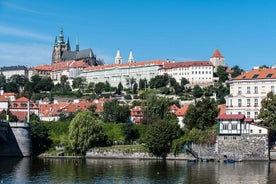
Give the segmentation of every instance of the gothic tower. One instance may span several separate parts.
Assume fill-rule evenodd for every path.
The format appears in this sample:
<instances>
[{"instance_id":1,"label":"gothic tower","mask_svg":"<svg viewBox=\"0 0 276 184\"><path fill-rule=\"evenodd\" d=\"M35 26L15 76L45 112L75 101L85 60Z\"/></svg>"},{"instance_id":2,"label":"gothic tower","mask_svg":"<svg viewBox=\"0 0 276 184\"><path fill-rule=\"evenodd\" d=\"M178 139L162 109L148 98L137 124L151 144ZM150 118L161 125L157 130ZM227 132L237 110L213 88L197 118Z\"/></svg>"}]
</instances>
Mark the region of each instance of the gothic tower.
<instances>
[{"instance_id":1,"label":"gothic tower","mask_svg":"<svg viewBox=\"0 0 276 184\"><path fill-rule=\"evenodd\" d=\"M122 57L120 56L120 52L118 48L117 53L115 59L115 64L122 64Z\"/></svg>"},{"instance_id":2,"label":"gothic tower","mask_svg":"<svg viewBox=\"0 0 276 184\"><path fill-rule=\"evenodd\" d=\"M224 67L226 66L225 63L223 55L222 55L218 49L216 49L212 56L210 58L210 62L213 64L214 68L214 72L218 71L217 70L217 67L220 66L224 66Z\"/></svg>"},{"instance_id":3,"label":"gothic tower","mask_svg":"<svg viewBox=\"0 0 276 184\"><path fill-rule=\"evenodd\" d=\"M55 42L52 55L52 64L54 64L62 61L62 53L65 51L69 51L71 50L70 46L69 37L68 40L65 44L64 39L63 30L62 26L60 32L59 37L58 41L56 36L55 41Z\"/></svg>"},{"instance_id":4,"label":"gothic tower","mask_svg":"<svg viewBox=\"0 0 276 184\"><path fill-rule=\"evenodd\" d=\"M132 50L131 50L129 55L128 62L129 63L134 63L135 62L134 59L132 52Z\"/></svg>"}]
</instances>

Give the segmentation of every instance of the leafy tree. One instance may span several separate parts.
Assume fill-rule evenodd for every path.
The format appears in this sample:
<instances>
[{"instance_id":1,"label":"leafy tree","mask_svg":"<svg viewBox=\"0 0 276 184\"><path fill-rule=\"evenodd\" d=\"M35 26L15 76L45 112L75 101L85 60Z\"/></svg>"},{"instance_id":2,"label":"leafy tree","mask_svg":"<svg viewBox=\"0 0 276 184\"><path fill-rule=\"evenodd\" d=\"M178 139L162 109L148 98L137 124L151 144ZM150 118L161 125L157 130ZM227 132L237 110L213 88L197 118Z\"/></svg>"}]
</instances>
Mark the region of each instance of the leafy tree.
<instances>
[{"instance_id":1,"label":"leafy tree","mask_svg":"<svg viewBox=\"0 0 276 184\"><path fill-rule=\"evenodd\" d=\"M230 93L230 88L229 84L223 85L225 84L219 83L214 87L214 88L217 98L217 103L220 104L225 104L225 99L224 97Z\"/></svg>"},{"instance_id":2,"label":"leafy tree","mask_svg":"<svg viewBox=\"0 0 276 184\"><path fill-rule=\"evenodd\" d=\"M130 143L131 143L139 138L139 132L137 128L136 128L134 124L123 124L122 128L122 132L125 138L125 143L129 144Z\"/></svg>"},{"instance_id":3,"label":"leafy tree","mask_svg":"<svg viewBox=\"0 0 276 184\"><path fill-rule=\"evenodd\" d=\"M181 80L181 86L183 87L187 84L189 84L189 81L185 78L182 77Z\"/></svg>"},{"instance_id":4,"label":"leafy tree","mask_svg":"<svg viewBox=\"0 0 276 184\"><path fill-rule=\"evenodd\" d=\"M262 65L262 66L259 67L261 68L268 68L270 67L266 65Z\"/></svg>"},{"instance_id":5,"label":"leafy tree","mask_svg":"<svg viewBox=\"0 0 276 184\"><path fill-rule=\"evenodd\" d=\"M86 81L86 79L82 77L77 77L73 79L72 84L72 88L75 89L79 88L83 88Z\"/></svg>"},{"instance_id":6,"label":"leafy tree","mask_svg":"<svg viewBox=\"0 0 276 184\"><path fill-rule=\"evenodd\" d=\"M149 128L146 138L146 145L149 150L149 152L158 157L162 157L164 160L169 152L170 153L172 145L172 141L177 138L181 135L180 132L181 132L179 127L176 123L172 123L165 121L161 121L159 122L153 123Z\"/></svg>"},{"instance_id":7,"label":"leafy tree","mask_svg":"<svg viewBox=\"0 0 276 184\"><path fill-rule=\"evenodd\" d=\"M240 67L236 65L232 67L231 70L232 70L231 77L234 78L240 75L242 75L240 74L244 72L244 70L239 68Z\"/></svg>"},{"instance_id":8,"label":"leafy tree","mask_svg":"<svg viewBox=\"0 0 276 184\"><path fill-rule=\"evenodd\" d=\"M144 91L147 87L147 80L145 79L140 79L139 82L139 88L140 90L144 89Z\"/></svg>"},{"instance_id":9,"label":"leafy tree","mask_svg":"<svg viewBox=\"0 0 276 184\"><path fill-rule=\"evenodd\" d=\"M228 73L226 72L226 68L223 66L219 66L218 65L216 74L219 78L219 82L224 83L227 79L228 81Z\"/></svg>"},{"instance_id":10,"label":"leafy tree","mask_svg":"<svg viewBox=\"0 0 276 184\"><path fill-rule=\"evenodd\" d=\"M0 89L4 89L2 90L7 91L5 90L6 88L6 78L1 72L0 75Z\"/></svg>"},{"instance_id":11,"label":"leafy tree","mask_svg":"<svg viewBox=\"0 0 276 184\"><path fill-rule=\"evenodd\" d=\"M132 90L133 94L137 94L138 84L135 82L133 85L133 86Z\"/></svg>"},{"instance_id":12,"label":"leafy tree","mask_svg":"<svg viewBox=\"0 0 276 184\"><path fill-rule=\"evenodd\" d=\"M198 85L195 85L193 89L193 95L195 98L199 98L202 97L203 93L203 92L202 88Z\"/></svg>"},{"instance_id":13,"label":"leafy tree","mask_svg":"<svg viewBox=\"0 0 276 184\"><path fill-rule=\"evenodd\" d=\"M103 108L104 106L104 111L102 115L103 121L106 122L112 122L117 123L122 122L120 123L125 123L129 122L129 118L130 112L128 105L120 105L118 100L116 99L111 100L113 101L105 102Z\"/></svg>"},{"instance_id":14,"label":"leafy tree","mask_svg":"<svg viewBox=\"0 0 276 184\"><path fill-rule=\"evenodd\" d=\"M0 119L5 120L7 120L7 114L8 116L8 121L13 122L17 122L18 120L17 116L16 116L11 113L12 112L8 110L8 114L6 111L7 110L2 110L2 112L0 114Z\"/></svg>"},{"instance_id":15,"label":"leafy tree","mask_svg":"<svg viewBox=\"0 0 276 184\"><path fill-rule=\"evenodd\" d=\"M51 147L52 142L49 138L48 130L46 126L42 123L40 123L35 121L30 123L30 133L32 141L32 146L34 154L39 154L45 151Z\"/></svg>"},{"instance_id":16,"label":"leafy tree","mask_svg":"<svg viewBox=\"0 0 276 184\"><path fill-rule=\"evenodd\" d=\"M88 151L90 148L98 146L102 146L106 144L106 136L103 131L103 124L101 121L91 114L92 113L87 111L85 112L79 112L76 116L71 122L69 126L69 139L71 143L71 145L77 155L78 154L85 155L86 151Z\"/></svg>"},{"instance_id":17,"label":"leafy tree","mask_svg":"<svg viewBox=\"0 0 276 184\"><path fill-rule=\"evenodd\" d=\"M123 86L121 82L118 84L118 86L116 91L117 92L115 93L120 95L123 89Z\"/></svg>"},{"instance_id":18,"label":"leafy tree","mask_svg":"<svg viewBox=\"0 0 276 184\"><path fill-rule=\"evenodd\" d=\"M270 91L267 95L267 97L262 100L261 105L262 103L262 109L261 107L260 112L258 116L258 119L262 119L262 121L260 124L265 126L270 127L270 129L274 132L276 132L276 99L276 95L275 95L271 92Z\"/></svg>"},{"instance_id":19,"label":"leafy tree","mask_svg":"<svg viewBox=\"0 0 276 184\"><path fill-rule=\"evenodd\" d=\"M143 115L144 115L143 119L143 123L148 124L150 124L159 120L163 120L167 113L169 113L169 107L171 104L171 100L167 98L163 97L157 97L157 96L153 94L149 94L146 99L145 103L143 107Z\"/></svg>"},{"instance_id":20,"label":"leafy tree","mask_svg":"<svg viewBox=\"0 0 276 184\"><path fill-rule=\"evenodd\" d=\"M158 75L153 78L150 79L149 84L150 88L158 88L167 86L169 84L170 78L168 74L166 73L163 75Z\"/></svg>"},{"instance_id":21,"label":"leafy tree","mask_svg":"<svg viewBox=\"0 0 276 184\"><path fill-rule=\"evenodd\" d=\"M95 84L95 88L94 89L96 94L99 95L104 91L105 87L105 83L101 82Z\"/></svg>"},{"instance_id":22,"label":"leafy tree","mask_svg":"<svg viewBox=\"0 0 276 184\"><path fill-rule=\"evenodd\" d=\"M185 116L183 120L183 122L188 129L196 128L201 130L205 130L208 127L210 127L216 124L217 120L216 120L219 110L214 100L212 100L209 98L204 98L201 100L196 102L195 104L196 105L190 104Z\"/></svg>"}]
</instances>

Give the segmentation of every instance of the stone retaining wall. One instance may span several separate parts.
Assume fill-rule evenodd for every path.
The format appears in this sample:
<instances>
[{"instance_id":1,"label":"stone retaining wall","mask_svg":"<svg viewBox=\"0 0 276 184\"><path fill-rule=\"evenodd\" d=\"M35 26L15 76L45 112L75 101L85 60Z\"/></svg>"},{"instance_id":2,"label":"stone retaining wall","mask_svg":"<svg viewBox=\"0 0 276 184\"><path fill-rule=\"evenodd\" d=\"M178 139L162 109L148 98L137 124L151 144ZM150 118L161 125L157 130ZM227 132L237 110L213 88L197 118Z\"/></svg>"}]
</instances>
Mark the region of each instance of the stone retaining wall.
<instances>
[{"instance_id":1,"label":"stone retaining wall","mask_svg":"<svg viewBox=\"0 0 276 184\"><path fill-rule=\"evenodd\" d=\"M232 136L226 135L228 136L217 136L217 138L216 153L221 156L227 156L227 158L229 158L237 160L269 160L269 153L268 136L264 135L250 135Z\"/></svg>"}]
</instances>

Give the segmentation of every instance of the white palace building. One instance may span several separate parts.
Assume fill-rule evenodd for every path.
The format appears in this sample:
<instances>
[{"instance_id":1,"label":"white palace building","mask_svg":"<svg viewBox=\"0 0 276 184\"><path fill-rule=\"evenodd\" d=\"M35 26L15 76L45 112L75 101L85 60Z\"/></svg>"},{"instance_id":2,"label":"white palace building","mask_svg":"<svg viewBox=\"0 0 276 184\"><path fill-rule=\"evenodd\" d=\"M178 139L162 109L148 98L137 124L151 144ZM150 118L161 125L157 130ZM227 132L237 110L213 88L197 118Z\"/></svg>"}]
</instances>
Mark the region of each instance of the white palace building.
<instances>
[{"instance_id":1,"label":"white palace building","mask_svg":"<svg viewBox=\"0 0 276 184\"><path fill-rule=\"evenodd\" d=\"M133 78L137 83L141 79L145 79L148 81L158 75L162 75L165 73L169 74L171 77L175 78L177 82L181 82L181 78L185 78L189 81L191 85L199 84L204 86L212 84L214 80L213 77L213 73L216 66L221 65L225 66L223 57L217 49L211 57L209 61L189 61L183 62L165 61L157 60L138 62L135 61L131 50L129 56L127 63L123 63L121 55L118 49L115 59L115 64L110 64L95 66L90 66L85 69L80 76L86 78L88 83L92 82L95 83L104 82L108 81L112 87L117 87L120 81L124 87L127 86L129 80Z\"/></svg>"}]
</instances>

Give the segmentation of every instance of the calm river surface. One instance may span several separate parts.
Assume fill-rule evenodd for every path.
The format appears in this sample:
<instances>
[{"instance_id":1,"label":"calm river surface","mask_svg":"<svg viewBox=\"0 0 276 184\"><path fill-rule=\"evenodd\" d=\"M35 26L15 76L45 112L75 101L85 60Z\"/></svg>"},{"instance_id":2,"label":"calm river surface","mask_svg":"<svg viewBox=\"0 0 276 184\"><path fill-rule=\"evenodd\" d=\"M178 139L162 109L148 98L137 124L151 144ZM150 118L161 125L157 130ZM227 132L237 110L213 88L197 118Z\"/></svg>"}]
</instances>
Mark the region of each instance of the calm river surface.
<instances>
[{"instance_id":1,"label":"calm river surface","mask_svg":"<svg viewBox=\"0 0 276 184\"><path fill-rule=\"evenodd\" d=\"M225 184L229 183L233 184L237 183L254 184L276 184L276 162L268 162L264 161L256 162L244 162L229 164L214 162L208 162L190 163L186 161L172 161L138 160L102 159L73 160L67 159L49 159L15 158L0 158L0 183L26 183L30 184L49 183L97 183L101 184L110 183L128 184L133 183L141 184L146 183L156 183L160 184L165 183L206 184L220 183Z\"/></svg>"}]
</instances>

